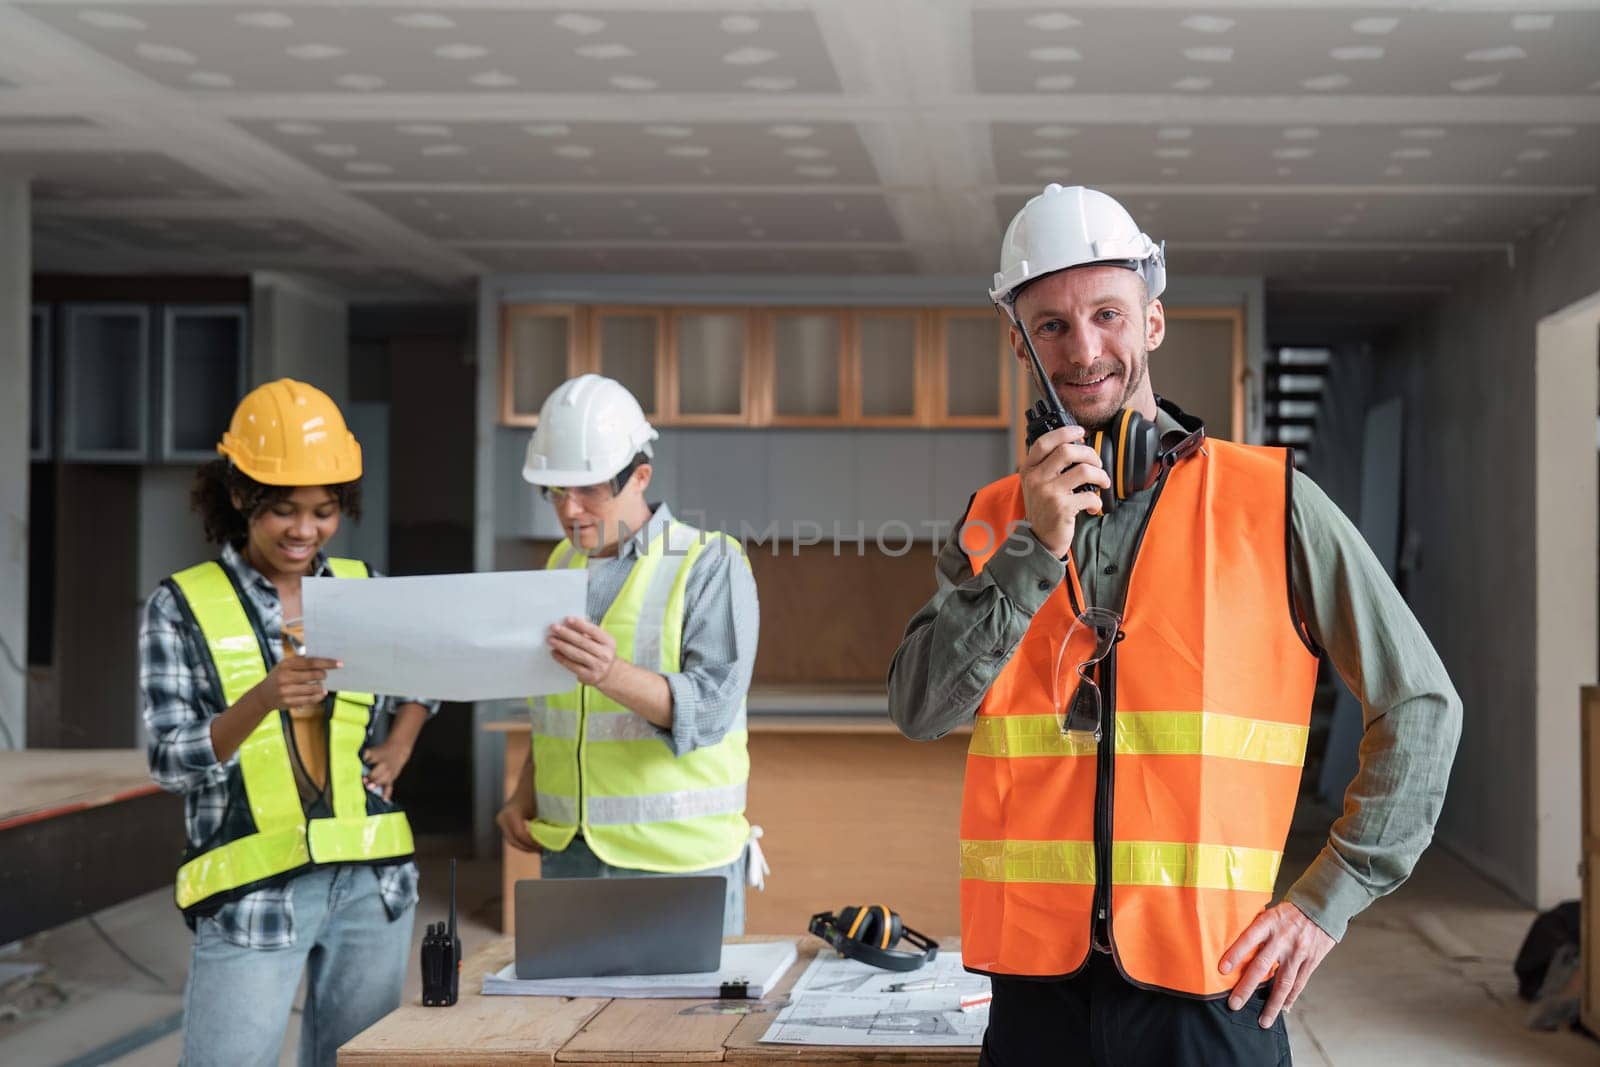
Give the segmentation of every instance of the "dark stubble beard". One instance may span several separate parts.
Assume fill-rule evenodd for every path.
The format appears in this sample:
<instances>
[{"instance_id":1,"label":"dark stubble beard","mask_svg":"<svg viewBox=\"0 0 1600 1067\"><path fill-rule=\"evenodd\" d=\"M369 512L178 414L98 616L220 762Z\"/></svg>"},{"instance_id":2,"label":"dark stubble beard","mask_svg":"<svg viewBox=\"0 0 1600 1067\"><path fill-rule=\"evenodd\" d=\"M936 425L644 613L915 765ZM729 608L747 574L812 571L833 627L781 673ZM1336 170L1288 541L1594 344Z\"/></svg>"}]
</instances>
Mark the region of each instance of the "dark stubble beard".
<instances>
[{"instance_id":1,"label":"dark stubble beard","mask_svg":"<svg viewBox=\"0 0 1600 1067\"><path fill-rule=\"evenodd\" d=\"M1052 384L1060 402L1087 431L1106 430L1111 427L1122 410L1128 406L1136 393L1146 380L1148 373L1148 350L1141 350L1135 358L1131 375L1126 376L1123 395L1115 406L1103 415L1090 419L1083 418L1071 408L1064 393L1068 386L1087 381L1092 381L1112 373L1121 373L1124 367L1116 361L1110 360L1095 363L1081 376L1073 377L1063 374L1052 375Z\"/></svg>"}]
</instances>

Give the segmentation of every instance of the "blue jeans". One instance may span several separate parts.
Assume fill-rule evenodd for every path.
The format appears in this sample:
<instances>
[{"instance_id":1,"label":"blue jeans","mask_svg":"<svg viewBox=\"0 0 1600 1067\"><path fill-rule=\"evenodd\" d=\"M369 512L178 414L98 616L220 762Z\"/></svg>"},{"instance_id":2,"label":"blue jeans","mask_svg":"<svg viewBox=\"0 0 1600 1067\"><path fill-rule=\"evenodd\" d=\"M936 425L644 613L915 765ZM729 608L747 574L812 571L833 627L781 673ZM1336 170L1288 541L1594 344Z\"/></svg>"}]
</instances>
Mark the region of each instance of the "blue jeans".
<instances>
[{"instance_id":1,"label":"blue jeans","mask_svg":"<svg viewBox=\"0 0 1600 1067\"><path fill-rule=\"evenodd\" d=\"M541 878L609 878L682 876L615 867L605 863L594 854L580 834L565 850L558 852L545 851L541 857ZM727 879L724 920L724 936L738 936L744 934L745 918L745 875L746 853L742 853L732 864L684 874L721 875Z\"/></svg>"},{"instance_id":2,"label":"blue jeans","mask_svg":"<svg viewBox=\"0 0 1600 1067\"><path fill-rule=\"evenodd\" d=\"M294 942L282 949L245 949L223 938L212 919L199 920L184 999L183 1067L275 1067L291 1009L302 972L308 977L298 1056L301 1067L334 1067L338 1047L399 1006L416 908L391 921L380 896L375 871L359 865L316 868L293 880Z\"/></svg>"}]
</instances>

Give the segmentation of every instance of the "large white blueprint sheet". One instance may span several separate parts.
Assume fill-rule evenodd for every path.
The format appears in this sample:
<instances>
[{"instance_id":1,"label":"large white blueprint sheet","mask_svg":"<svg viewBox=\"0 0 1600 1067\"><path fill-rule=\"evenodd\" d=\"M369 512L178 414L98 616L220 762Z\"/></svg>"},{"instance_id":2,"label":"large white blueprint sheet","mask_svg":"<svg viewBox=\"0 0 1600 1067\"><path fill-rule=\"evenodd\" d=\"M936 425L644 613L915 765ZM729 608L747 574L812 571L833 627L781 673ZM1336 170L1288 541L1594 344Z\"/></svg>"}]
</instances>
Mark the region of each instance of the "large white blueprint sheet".
<instances>
[{"instance_id":1,"label":"large white blueprint sheet","mask_svg":"<svg viewBox=\"0 0 1600 1067\"><path fill-rule=\"evenodd\" d=\"M990 992L989 978L963 970L959 942L942 943L940 955L932 962L913 972L891 972L850 960L826 950L817 955L791 991L791 998L762 1038L763 1042L815 1045L862 1046L980 1046L990 1016L987 1005L968 1011L960 1011L960 999ZM919 983L938 982L938 988L891 993L885 988L899 982Z\"/></svg>"},{"instance_id":2,"label":"large white blueprint sheet","mask_svg":"<svg viewBox=\"0 0 1600 1067\"><path fill-rule=\"evenodd\" d=\"M308 578L302 581L302 606L307 654L341 660L345 667L329 673L328 689L461 701L508 699L565 691L575 684L572 674L553 660L546 638L549 627L566 616L586 617L586 570L558 570L375 578L363 580Z\"/></svg>"}]
</instances>

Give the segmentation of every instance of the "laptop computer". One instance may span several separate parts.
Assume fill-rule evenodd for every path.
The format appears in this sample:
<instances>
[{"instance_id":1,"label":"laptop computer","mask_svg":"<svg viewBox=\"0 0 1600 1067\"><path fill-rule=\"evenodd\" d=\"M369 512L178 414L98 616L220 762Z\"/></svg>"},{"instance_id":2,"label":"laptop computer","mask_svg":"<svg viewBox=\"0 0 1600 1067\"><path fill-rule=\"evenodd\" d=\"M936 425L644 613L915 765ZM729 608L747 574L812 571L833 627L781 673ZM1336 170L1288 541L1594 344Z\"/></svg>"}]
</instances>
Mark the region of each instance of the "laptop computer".
<instances>
[{"instance_id":1,"label":"laptop computer","mask_svg":"<svg viewBox=\"0 0 1600 1067\"><path fill-rule=\"evenodd\" d=\"M518 881L515 886L515 972L518 979L716 972L720 968L726 885L724 877L696 875L640 878L542 879Z\"/></svg>"}]
</instances>

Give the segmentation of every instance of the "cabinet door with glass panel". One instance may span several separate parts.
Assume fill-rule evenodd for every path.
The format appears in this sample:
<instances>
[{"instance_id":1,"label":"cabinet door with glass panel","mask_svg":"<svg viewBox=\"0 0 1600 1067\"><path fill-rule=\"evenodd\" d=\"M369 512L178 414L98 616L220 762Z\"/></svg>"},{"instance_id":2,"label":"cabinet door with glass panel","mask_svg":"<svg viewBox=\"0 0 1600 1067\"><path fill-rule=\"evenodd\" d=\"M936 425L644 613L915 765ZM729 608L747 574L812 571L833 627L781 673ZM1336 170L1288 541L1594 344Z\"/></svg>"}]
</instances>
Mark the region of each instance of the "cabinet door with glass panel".
<instances>
[{"instance_id":1,"label":"cabinet door with glass panel","mask_svg":"<svg viewBox=\"0 0 1600 1067\"><path fill-rule=\"evenodd\" d=\"M149 308L141 304L69 304L64 307L62 455L66 461L143 463L149 458L150 387Z\"/></svg>"},{"instance_id":2,"label":"cabinet door with glass panel","mask_svg":"<svg viewBox=\"0 0 1600 1067\"><path fill-rule=\"evenodd\" d=\"M946 426L1005 427L1010 417L1008 388L1012 360L1006 324L992 309L944 309L934 313L933 363L934 423Z\"/></svg>"},{"instance_id":3,"label":"cabinet door with glass panel","mask_svg":"<svg viewBox=\"0 0 1600 1067\"><path fill-rule=\"evenodd\" d=\"M688 308L671 310L666 317L666 422L681 425L749 425L753 417L752 353L755 349L755 316L742 309Z\"/></svg>"},{"instance_id":4,"label":"cabinet door with glass panel","mask_svg":"<svg viewBox=\"0 0 1600 1067\"><path fill-rule=\"evenodd\" d=\"M216 445L227 428L234 407L245 390L249 343L246 308L236 305L169 306L162 308L160 416L160 458L167 462L203 462L216 457Z\"/></svg>"},{"instance_id":5,"label":"cabinet door with glass panel","mask_svg":"<svg viewBox=\"0 0 1600 1067\"><path fill-rule=\"evenodd\" d=\"M650 308L599 307L592 310L589 332L593 350L584 367L617 381L627 388L639 402L647 418L654 422L662 421L667 390L666 347L666 315L664 311Z\"/></svg>"},{"instance_id":6,"label":"cabinet door with glass panel","mask_svg":"<svg viewBox=\"0 0 1600 1067\"><path fill-rule=\"evenodd\" d=\"M854 312L849 364L852 373L851 406L846 415L853 424L871 426L923 425L931 419L932 411L930 360L927 355L928 315L917 310L877 309Z\"/></svg>"},{"instance_id":7,"label":"cabinet door with glass panel","mask_svg":"<svg viewBox=\"0 0 1600 1067\"><path fill-rule=\"evenodd\" d=\"M769 363L766 413L771 424L795 426L830 426L842 423L851 404L850 393L853 383L850 375L847 344L853 323L850 317L836 310L772 310L767 318Z\"/></svg>"},{"instance_id":8,"label":"cabinet door with glass panel","mask_svg":"<svg viewBox=\"0 0 1600 1067\"><path fill-rule=\"evenodd\" d=\"M568 305L510 305L504 309L502 323L501 424L513 426L535 426L544 401L562 381L581 373L584 319L578 308Z\"/></svg>"}]
</instances>

